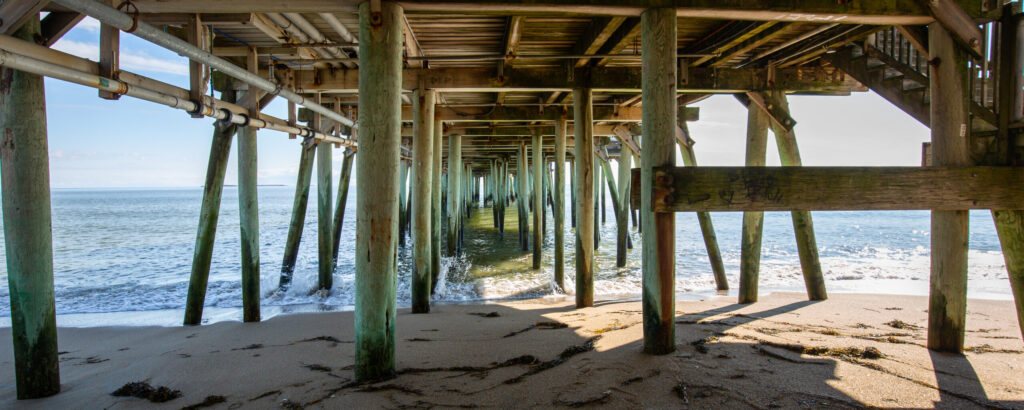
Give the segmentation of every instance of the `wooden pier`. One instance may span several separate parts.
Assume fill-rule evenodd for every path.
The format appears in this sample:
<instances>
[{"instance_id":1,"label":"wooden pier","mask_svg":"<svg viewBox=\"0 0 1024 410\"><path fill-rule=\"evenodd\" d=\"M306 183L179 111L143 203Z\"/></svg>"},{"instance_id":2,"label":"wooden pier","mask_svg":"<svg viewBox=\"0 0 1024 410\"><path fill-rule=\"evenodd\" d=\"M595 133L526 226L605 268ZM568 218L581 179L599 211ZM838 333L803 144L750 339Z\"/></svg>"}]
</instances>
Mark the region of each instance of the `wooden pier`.
<instances>
[{"instance_id":1,"label":"wooden pier","mask_svg":"<svg viewBox=\"0 0 1024 410\"><path fill-rule=\"evenodd\" d=\"M503 236L507 207L516 206L520 249L531 253L533 270L552 260L552 282L560 293L572 282L577 309L594 306L595 253L607 205L614 216L616 267L635 257L642 261L643 351L663 355L675 350L675 298L676 240L675 222L677 212L696 212L718 291L729 289L710 211L743 211L739 303L756 303L764 211L790 211L808 300L827 299L811 210L928 210L932 211L929 349L962 352L965 332L969 209L992 209L1016 302L1018 318L1024 330L1024 192L1017 187L1024 172L1020 140L1024 122L1024 27L1019 3L963 0L824 1L610 0L464 0L128 1L123 8L104 0L10 0L0 5L0 63L3 67L0 108L3 215L19 399L42 397L59 392L45 103L42 78L46 76L96 88L103 98L133 97L215 119L183 324L201 324L228 155L237 139L241 252L239 259L245 322L260 322L260 285L257 134L287 135L303 146L279 287L285 290L292 282L308 202L313 165L317 170L317 291L331 293L344 219L356 218L354 374L358 382L395 376L397 248L407 241L412 248L412 311L428 314L444 258L461 255L469 216L483 203L490 205L496 235ZM787 95L846 95L871 89L932 129L929 167L803 167L796 137L799 127L788 106ZM700 167L696 158L687 122L700 120L697 108L687 106L714 94L733 94L747 112L746 167ZM118 35L123 30L190 59L190 88L181 88L120 69ZM99 64L48 48L86 15L102 22ZM276 118L260 111L275 97L289 101L289 118ZM574 229L575 270L565 270L565 229ZM774 137L783 167L765 167L769 130ZM555 252L543 254L547 207L551 206ZM353 166L356 180L356 216L344 215ZM332 150L345 149L335 202ZM642 256L630 253L634 239L642 244Z\"/></svg>"}]
</instances>

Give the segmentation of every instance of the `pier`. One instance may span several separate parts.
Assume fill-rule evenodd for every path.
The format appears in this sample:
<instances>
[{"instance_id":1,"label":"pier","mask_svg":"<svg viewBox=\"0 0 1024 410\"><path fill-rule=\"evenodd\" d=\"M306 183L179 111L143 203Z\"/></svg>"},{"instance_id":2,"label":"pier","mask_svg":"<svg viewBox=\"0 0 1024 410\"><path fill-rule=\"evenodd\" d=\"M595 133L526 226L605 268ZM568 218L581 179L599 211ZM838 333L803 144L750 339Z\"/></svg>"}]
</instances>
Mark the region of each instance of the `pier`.
<instances>
[{"instance_id":1,"label":"pier","mask_svg":"<svg viewBox=\"0 0 1024 410\"><path fill-rule=\"evenodd\" d=\"M47 139L46 116L43 76L97 89L99 99L136 98L182 111L182 121L214 120L182 324L201 326L228 157L237 150L243 322L261 322L260 248L257 152L260 138L290 138L301 147L293 206L278 287L291 286L300 244L316 166L317 291L331 293L344 220L356 220L353 383L395 378L399 325L416 320L397 317L398 247L412 247L411 313L428 317L444 258L462 255L474 213L489 212L495 235L504 239L506 217L517 222L515 248L529 253L532 269L553 265L551 281L563 294L569 281L576 309L602 308L594 299L595 248L615 249L615 267L642 261L642 352L662 357L677 350L676 242L703 241L718 292L730 290L711 212L743 212L738 304L757 304L764 211L789 211L808 301L828 300L811 211L931 210L931 271L926 347L935 352L963 353L967 310L968 209L991 210L1009 275L1018 322L1024 336L1024 176L1024 28L1020 3L973 0L757 1L390 0L203 1L11 0L0 4L0 167L18 399L40 398L60 393ZM825 95L837 98L871 90L932 130L919 167L803 167L798 142L799 119L790 112L788 95ZM731 95L746 109L745 167L701 167L692 146L710 135L692 135L688 123L700 121L699 101L717 94ZM124 31L189 59L189 88L178 87L119 68L120 33ZM49 48L87 15L101 22L98 63ZM695 212L702 238L676 238L676 215ZM287 119L261 112L275 98L288 101ZM770 133L776 144L782 167L765 167ZM553 252L543 252L548 223L553 224ZM565 248L574 248L574 274L567 275ZM332 174L334 150L343 151L340 176ZM615 243L599 243L601 228L615 230ZM350 188L355 190L356 215L345 214ZM642 251L631 252L636 237Z\"/></svg>"}]
</instances>

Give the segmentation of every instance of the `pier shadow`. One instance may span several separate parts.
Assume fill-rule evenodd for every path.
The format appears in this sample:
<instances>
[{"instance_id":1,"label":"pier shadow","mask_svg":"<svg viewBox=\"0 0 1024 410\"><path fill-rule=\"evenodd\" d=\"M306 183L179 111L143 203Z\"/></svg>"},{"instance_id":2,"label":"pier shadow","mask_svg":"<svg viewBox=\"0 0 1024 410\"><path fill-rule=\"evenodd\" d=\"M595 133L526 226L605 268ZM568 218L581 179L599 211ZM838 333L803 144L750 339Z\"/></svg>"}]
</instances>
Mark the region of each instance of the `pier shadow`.
<instances>
[{"instance_id":1,"label":"pier shadow","mask_svg":"<svg viewBox=\"0 0 1024 410\"><path fill-rule=\"evenodd\" d=\"M938 408L948 408L956 406L962 400L966 400L978 406L990 408L1024 408L1024 400L1007 401L990 399L978 374L965 354L940 352L929 350L929 356L935 373L936 383L939 389L940 399L934 406Z\"/></svg>"}]
</instances>

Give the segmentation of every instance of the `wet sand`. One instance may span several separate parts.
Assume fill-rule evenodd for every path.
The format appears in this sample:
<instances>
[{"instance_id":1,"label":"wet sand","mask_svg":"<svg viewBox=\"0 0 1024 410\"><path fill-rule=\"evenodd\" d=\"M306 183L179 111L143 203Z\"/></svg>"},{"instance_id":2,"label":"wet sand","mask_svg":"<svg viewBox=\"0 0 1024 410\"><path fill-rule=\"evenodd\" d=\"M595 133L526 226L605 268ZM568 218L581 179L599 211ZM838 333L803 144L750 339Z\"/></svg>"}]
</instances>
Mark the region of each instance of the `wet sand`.
<instances>
[{"instance_id":1,"label":"wet sand","mask_svg":"<svg viewBox=\"0 0 1024 410\"><path fill-rule=\"evenodd\" d=\"M353 328L351 312L310 313L279 316L257 324L222 322L200 327L111 327L59 329L62 393L49 398L16 402L9 327L0 331L0 408L179 408L202 403L212 408L469 407L674 407L725 408L898 407L902 408L969 407L1024 408L1024 347L1012 302L980 300L969 301L965 355L933 353L925 349L927 297L912 296L835 294L826 302L808 302L801 293L774 293L751 305L737 305L733 297L677 302L677 352L660 357L641 354L642 322L639 301L603 301L593 308L575 310L570 299L550 298L492 304L435 306L429 315L415 315L400 309L397 322L397 378L373 384L352 384ZM161 403L110 395L127 383L138 381L180 392L180 397Z\"/></svg>"}]
</instances>

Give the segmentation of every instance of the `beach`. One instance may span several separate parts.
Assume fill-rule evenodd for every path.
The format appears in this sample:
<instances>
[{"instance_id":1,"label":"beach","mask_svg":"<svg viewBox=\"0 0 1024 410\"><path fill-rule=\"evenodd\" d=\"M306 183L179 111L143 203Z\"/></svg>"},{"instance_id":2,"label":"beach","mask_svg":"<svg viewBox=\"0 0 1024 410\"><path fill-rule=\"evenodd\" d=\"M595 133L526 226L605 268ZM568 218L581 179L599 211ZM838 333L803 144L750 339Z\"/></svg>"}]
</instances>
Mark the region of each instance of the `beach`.
<instances>
[{"instance_id":1,"label":"beach","mask_svg":"<svg viewBox=\"0 0 1024 410\"><path fill-rule=\"evenodd\" d=\"M11 344L0 344L0 408L181 408L202 403L212 408L587 407L809 408L878 406L894 408L967 407L1024 408L1024 349L1012 301L969 300L965 349L963 356L926 350L927 297L836 293L826 302L808 302L804 294L774 292L754 304L737 305L733 296L676 302L676 352L661 357L642 354L641 302L635 299L599 301L594 308L575 309L571 298L552 297L478 305L435 305L430 314L411 314L408 309L399 309L396 326L396 378L373 383L353 384L353 312L303 313L277 316L260 323L221 322L197 327L119 327L59 328L62 393L48 398L16 401ZM132 381L180 392L180 396L161 403L110 394ZM10 328L2 328L0 338L10 340Z\"/></svg>"}]
</instances>

